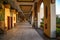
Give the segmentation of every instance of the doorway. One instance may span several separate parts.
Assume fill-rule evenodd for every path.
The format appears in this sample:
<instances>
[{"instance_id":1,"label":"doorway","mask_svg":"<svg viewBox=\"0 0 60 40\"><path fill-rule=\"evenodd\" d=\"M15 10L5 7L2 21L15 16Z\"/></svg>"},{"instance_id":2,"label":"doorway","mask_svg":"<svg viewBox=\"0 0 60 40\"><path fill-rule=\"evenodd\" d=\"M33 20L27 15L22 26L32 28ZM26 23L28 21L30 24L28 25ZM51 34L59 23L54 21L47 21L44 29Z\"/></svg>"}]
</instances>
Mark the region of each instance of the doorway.
<instances>
[{"instance_id":1,"label":"doorway","mask_svg":"<svg viewBox=\"0 0 60 40\"><path fill-rule=\"evenodd\" d=\"M13 23L12 19L13 20L11 16L11 28L13 28L12 25L12 21Z\"/></svg>"},{"instance_id":2,"label":"doorway","mask_svg":"<svg viewBox=\"0 0 60 40\"><path fill-rule=\"evenodd\" d=\"M7 18L8 22L7 20L8 30L12 28L12 17L8 17L10 16L7 17L8 19Z\"/></svg>"}]
</instances>

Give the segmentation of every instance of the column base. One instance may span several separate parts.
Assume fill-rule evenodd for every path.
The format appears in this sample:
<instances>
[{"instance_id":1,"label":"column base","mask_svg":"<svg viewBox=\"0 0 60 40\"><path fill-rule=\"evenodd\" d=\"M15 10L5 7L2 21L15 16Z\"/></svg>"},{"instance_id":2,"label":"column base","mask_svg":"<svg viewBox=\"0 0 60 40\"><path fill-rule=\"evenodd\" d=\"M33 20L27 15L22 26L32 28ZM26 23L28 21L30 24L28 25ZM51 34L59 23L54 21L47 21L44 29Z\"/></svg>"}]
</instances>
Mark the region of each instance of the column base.
<instances>
[{"instance_id":1,"label":"column base","mask_svg":"<svg viewBox=\"0 0 60 40\"><path fill-rule=\"evenodd\" d=\"M43 35L49 39L55 39L57 38L51 37L49 36L44 33L45 34Z\"/></svg>"}]
</instances>

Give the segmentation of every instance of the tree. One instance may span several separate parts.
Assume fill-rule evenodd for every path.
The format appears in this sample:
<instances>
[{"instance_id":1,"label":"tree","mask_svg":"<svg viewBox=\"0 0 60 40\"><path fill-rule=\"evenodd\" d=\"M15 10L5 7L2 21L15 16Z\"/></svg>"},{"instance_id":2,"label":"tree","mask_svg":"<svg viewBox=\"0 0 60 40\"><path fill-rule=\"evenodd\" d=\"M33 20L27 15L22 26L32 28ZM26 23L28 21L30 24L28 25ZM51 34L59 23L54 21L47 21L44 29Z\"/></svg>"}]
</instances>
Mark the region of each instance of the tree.
<instances>
[{"instance_id":1,"label":"tree","mask_svg":"<svg viewBox=\"0 0 60 40\"><path fill-rule=\"evenodd\" d=\"M56 24L60 24L60 19L57 15L56 20Z\"/></svg>"}]
</instances>

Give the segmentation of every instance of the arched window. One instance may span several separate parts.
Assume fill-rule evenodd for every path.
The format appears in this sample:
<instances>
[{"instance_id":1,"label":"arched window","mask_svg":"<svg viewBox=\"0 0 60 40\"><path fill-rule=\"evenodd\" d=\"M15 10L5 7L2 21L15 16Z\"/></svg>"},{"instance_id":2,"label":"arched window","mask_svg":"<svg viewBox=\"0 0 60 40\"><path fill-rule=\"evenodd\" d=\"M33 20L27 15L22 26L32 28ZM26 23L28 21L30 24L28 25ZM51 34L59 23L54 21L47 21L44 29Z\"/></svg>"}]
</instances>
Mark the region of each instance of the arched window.
<instances>
[{"instance_id":1,"label":"arched window","mask_svg":"<svg viewBox=\"0 0 60 40\"><path fill-rule=\"evenodd\" d=\"M45 12L46 12L45 16L47 19L48 15L48 7L46 5Z\"/></svg>"}]
</instances>

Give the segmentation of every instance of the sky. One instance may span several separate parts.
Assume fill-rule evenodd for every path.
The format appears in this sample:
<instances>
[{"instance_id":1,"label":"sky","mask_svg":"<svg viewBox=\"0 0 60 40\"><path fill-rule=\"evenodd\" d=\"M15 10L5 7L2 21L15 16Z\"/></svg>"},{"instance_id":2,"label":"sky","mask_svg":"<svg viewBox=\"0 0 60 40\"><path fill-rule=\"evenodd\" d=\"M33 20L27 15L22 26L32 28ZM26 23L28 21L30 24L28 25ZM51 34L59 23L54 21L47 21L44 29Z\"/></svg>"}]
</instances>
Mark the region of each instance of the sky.
<instances>
[{"instance_id":1,"label":"sky","mask_svg":"<svg viewBox=\"0 0 60 40\"><path fill-rule=\"evenodd\" d=\"M45 8L42 6L44 6L42 2L41 7L41 8Z\"/></svg>"},{"instance_id":2,"label":"sky","mask_svg":"<svg viewBox=\"0 0 60 40\"><path fill-rule=\"evenodd\" d=\"M56 0L56 14L60 14L60 0Z\"/></svg>"},{"instance_id":3,"label":"sky","mask_svg":"<svg viewBox=\"0 0 60 40\"><path fill-rule=\"evenodd\" d=\"M40 7L40 18L43 18L44 16L44 4L42 3Z\"/></svg>"},{"instance_id":4,"label":"sky","mask_svg":"<svg viewBox=\"0 0 60 40\"><path fill-rule=\"evenodd\" d=\"M60 14L60 0L56 0L56 14ZM41 8L43 8L43 2L41 5Z\"/></svg>"}]
</instances>

